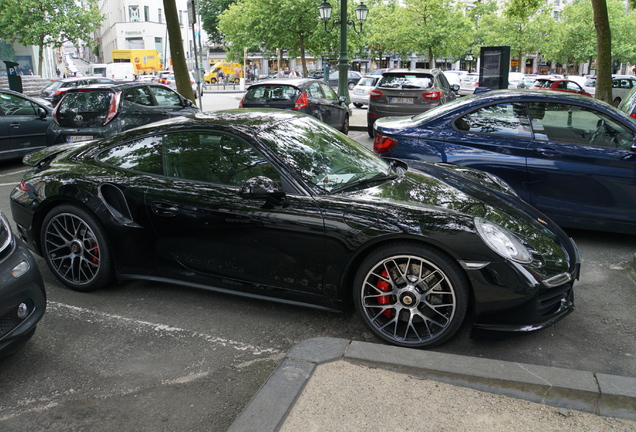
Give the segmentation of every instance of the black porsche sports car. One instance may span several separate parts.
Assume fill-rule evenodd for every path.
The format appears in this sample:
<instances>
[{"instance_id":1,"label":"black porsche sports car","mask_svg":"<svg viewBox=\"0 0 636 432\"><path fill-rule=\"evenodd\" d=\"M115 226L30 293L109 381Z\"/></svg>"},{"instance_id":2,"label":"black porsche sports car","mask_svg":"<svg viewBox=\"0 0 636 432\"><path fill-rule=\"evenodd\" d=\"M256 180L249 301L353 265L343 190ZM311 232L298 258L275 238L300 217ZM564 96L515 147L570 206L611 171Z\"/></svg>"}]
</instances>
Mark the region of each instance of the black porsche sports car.
<instances>
[{"instance_id":1,"label":"black porsche sports car","mask_svg":"<svg viewBox=\"0 0 636 432\"><path fill-rule=\"evenodd\" d=\"M20 235L33 250L44 257L53 273L70 288L81 291L94 290L116 280L148 279L340 311L354 304L361 318L377 336L393 344L410 347L428 347L447 341L457 330L470 310L475 329L529 331L547 326L573 311L573 283L579 273L579 257L574 243L555 224L519 199L505 183L491 174L460 167L431 164L416 172L398 160L384 160L311 116L284 111L243 109L193 115L157 122L102 140L51 147L26 156L24 162L33 167L11 194L12 213Z\"/></svg>"}]
</instances>

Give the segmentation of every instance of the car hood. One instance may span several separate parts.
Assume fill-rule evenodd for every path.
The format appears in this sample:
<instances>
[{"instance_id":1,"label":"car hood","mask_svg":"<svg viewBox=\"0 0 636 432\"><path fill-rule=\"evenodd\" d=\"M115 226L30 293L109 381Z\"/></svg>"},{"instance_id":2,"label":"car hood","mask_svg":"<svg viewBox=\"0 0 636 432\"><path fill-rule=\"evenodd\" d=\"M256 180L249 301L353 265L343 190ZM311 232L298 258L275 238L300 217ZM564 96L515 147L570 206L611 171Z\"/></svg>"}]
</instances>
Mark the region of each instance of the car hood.
<instances>
[{"instance_id":1,"label":"car hood","mask_svg":"<svg viewBox=\"0 0 636 432\"><path fill-rule=\"evenodd\" d=\"M361 203L371 201L378 210L376 216L379 222L391 218L406 231L410 230L414 233L428 235L440 229L440 220L443 225L442 229L476 232L474 218L480 217L495 223L511 232L534 253L540 255L542 261L535 263L538 271L547 273L567 271L572 257L576 255L575 246L563 231L548 218L505 189L496 190L492 184L485 185L482 172L463 168L459 170L451 169L440 164L427 164L420 170L410 170L397 178L374 187L349 193L347 197Z\"/></svg>"}]
</instances>

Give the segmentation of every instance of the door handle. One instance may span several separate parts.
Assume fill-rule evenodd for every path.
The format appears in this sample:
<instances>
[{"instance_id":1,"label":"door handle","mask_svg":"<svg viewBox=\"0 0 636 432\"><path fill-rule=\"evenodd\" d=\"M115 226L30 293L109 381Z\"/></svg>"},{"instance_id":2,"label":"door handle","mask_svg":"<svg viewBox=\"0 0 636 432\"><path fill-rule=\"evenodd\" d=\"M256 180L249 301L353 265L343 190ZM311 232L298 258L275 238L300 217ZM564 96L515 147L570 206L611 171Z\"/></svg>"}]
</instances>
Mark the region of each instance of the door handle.
<instances>
[{"instance_id":1,"label":"door handle","mask_svg":"<svg viewBox=\"0 0 636 432\"><path fill-rule=\"evenodd\" d=\"M548 157L551 157L560 156L562 153L552 148L547 147L549 148L538 148L534 149L534 151Z\"/></svg>"},{"instance_id":2,"label":"door handle","mask_svg":"<svg viewBox=\"0 0 636 432\"><path fill-rule=\"evenodd\" d=\"M179 210L176 206L166 203L160 202L152 202L151 207L153 213L159 216L170 217L176 216Z\"/></svg>"},{"instance_id":3,"label":"door handle","mask_svg":"<svg viewBox=\"0 0 636 432\"><path fill-rule=\"evenodd\" d=\"M9 127L10 126L12 128L17 129L21 127L21 123L17 122L13 122L15 123L10 123Z\"/></svg>"}]
</instances>

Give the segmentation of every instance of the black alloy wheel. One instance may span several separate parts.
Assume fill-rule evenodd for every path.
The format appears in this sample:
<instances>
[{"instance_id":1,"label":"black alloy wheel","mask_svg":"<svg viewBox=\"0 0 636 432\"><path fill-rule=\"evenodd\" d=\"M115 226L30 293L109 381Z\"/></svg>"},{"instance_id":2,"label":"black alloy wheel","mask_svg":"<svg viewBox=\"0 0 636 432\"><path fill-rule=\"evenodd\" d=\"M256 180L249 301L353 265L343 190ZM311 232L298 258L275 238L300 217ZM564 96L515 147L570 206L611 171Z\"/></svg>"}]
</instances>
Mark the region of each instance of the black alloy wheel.
<instances>
[{"instance_id":1,"label":"black alloy wheel","mask_svg":"<svg viewBox=\"0 0 636 432\"><path fill-rule=\"evenodd\" d=\"M349 82L348 84L348 88L349 90L353 90L356 84L352 82Z\"/></svg>"},{"instance_id":2,"label":"black alloy wheel","mask_svg":"<svg viewBox=\"0 0 636 432\"><path fill-rule=\"evenodd\" d=\"M113 275L113 266L109 248L104 231L96 217L78 206L66 204L56 207L45 216L41 231L41 243L44 257L49 267L58 279L73 290L86 292L95 290L109 283Z\"/></svg>"},{"instance_id":3,"label":"black alloy wheel","mask_svg":"<svg viewBox=\"0 0 636 432\"><path fill-rule=\"evenodd\" d=\"M358 314L373 333L385 341L398 346L417 348L428 348L441 344L453 336L460 327L465 317L469 300L467 279L460 267L454 260L443 253L427 245L412 243L395 243L380 248L370 254L360 267L356 276L354 286L354 300Z\"/></svg>"}]
</instances>

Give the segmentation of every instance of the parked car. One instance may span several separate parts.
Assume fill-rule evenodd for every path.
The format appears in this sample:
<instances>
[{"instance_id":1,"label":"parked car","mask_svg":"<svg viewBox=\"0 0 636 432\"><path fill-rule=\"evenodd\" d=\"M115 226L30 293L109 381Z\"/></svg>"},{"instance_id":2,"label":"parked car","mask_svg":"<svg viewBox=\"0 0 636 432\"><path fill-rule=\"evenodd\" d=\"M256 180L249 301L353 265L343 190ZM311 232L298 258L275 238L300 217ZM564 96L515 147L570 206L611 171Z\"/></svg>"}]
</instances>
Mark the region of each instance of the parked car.
<instances>
[{"instance_id":1,"label":"parked car","mask_svg":"<svg viewBox=\"0 0 636 432\"><path fill-rule=\"evenodd\" d=\"M516 89L521 82L524 78L525 74L518 72L509 72L508 79L508 88L512 89Z\"/></svg>"},{"instance_id":2,"label":"parked car","mask_svg":"<svg viewBox=\"0 0 636 432\"><path fill-rule=\"evenodd\" d=\"M384 73L371 93L367 116L367 128L369 135L373 138L373 124L377 119L388 116L403 115L414 115L425 111L431 108L455 99L456 86L451 86L442 71L438 69L393 69Z\"/></svg>"},{"instance_id":3,"label":"parked car","mask_svg":"<svg viewBox=\"0 0 636 432\"><path fill-rule=\"evenodd\" d=\"M89 140L109 136L145 124L167 118L201 111L193 103L165 85L139 82L98 84L70 89L62 99L53 112L54 123L48 131L56 142L69 142Z\"/></svg>"},{"instance_id":4,"label":"parked car","mask_svg":"<svg viewBox=\"0 0 636 432\"><path fill-rule=\"evenodd\" d=\"M618 107L618 109L636 120L636 86L634 86L627 94L622 100Z\"/></svg>"},{"instance_id":5,"label":"parked car","mask_svg":"<svg viewBox=\"0 0 636 432\"><path fill-rule=\"evenodd\" d=\"M347 134L349 130L349 121L351 113L346 103L346 98L340 97L324 81L308 78L279 78L251 85L247 90L239 104L239 108L271 108L291 110L306 113Z\"/></svg>"},{"instance_id":6,"label":"parked car","mask_svg":"<svg viewBox=\"0 0 636 432\"><path fill-rule=\"evenodd\" d=\"M546 79L540 78L535 81L531 89L550 90L559 91L563 92L577 94L592 97L592 95L584 90L579 84L574 81L565 79Z\"/></svg>"},{"instance_id":7,"label":"parked car","mask_svg":"<svg viewBox=\"0 0 636 432\"><path fill-rule=\"evenodd\" d=\"M372 332L386 342L407 347L431 347L450 339L468 315L476 329L528 332L545 327L573 311L573 281L578 278L580 265L575 244L561 229L522 201L493 176L469 169L430 164L415 172L399 161L386 162L354 141L311 116L290 111L236 109L169 119L101 140L55 147L30 154L23 161L33 167L10 196L14 220L31 248L43 256L54 275L72 290L93 291L116 280L145 279L331 310L346 311L353 305Z\"/></svg>"},{"instance_id":8,"label":"parked car","mask_svg":"<svg viewBox=\"0 0 636 432\"><path fill-rule=\"evenodd\" d=\"M81 86L100 83L110 83L114 82L112 79L103 77L74 77L72 78L67 78L55 81L53 81L41 90L40 96L44 99L50 102L53 107L57 105L57 104L62 97L69 89Z\"/></svg>"},{"instance_id":9,"label":"parked car","mask_svg":"<svg viewBox=\"0 0 636 432\"><path fill-rule=\"evenodd\" d=\"M385 72L389 70L389 68L379 68L377 69L372 71L367 74L369 75L381 75Z\"/></svg>"},{"instance_id":10,"label":"parked car","mask_svg":"<svg viewBox=\"0 0 636 432\"><path fill-rule=\"evenodd\" d=\"M521 89L526 88L531 88L534 84L537 78L537 75L527 75L517 84L517 88Z\"/></svg>"},{"instance_id":11,"label":"parked car","mask_svg":"<svg viewBox=\"0 0 636 432\"><path fill-rule=\"evenodd\" d=\"M0 89L0 160L19 158L31 151L53 144L56 140L53 135L49 136L47 133L52 123L52 109L48 102L31 98L20 93L9 90Z\"/></svg>"},{"instance_id":12,"label":"parked car","mask_svg":"<svg viewBox=\"0 0 636 432\"><path fill-rule=\"evenodd\" d=\"M448 82L451 86L456 85L457 91L456 89L455 94L459 96L460 82L460 76L462 76L466 74L461 75L447 71L443 72Z\"/></svg>"},{"instance_id":13,"label":"parked car","mask_svg":"<svg viewBox=\"0 0 636 432\"><path fill-rule=\"evenodd\" d=\"M177 89L175 74L172 72L165 75L158 79L157 82L161 84L165 85L172 89L176 91ZM189 75L191 85L195 98L198 98L199 93L198 88L193 74L190 70Z\"/></svg>"},{"instance_id":14,"label":"parked car","mask_svg":"<svg viewBox=\"0 0 636 432\"><path fill-rule=\"evenodd\" d=\"M460 83L459 96L463 96L471 94L474 94L476 88L479 87L479 74L473 73L465 75L460 78Z\"/></svg>"},{"instance_id":15,"label":"parked car","mask_svg":"<svg viewBox=\"0 0 636 432\"><path fill-rule=\"evenodd\" d=\"M352 102L355 107L360 108L364 105L368 105L369 101L370 93L380 79L380 75L367 75L360 79L360 80L353 89L350 96Z\"/></svg>"},{"instance_id":16,"label":"parked car","mask_svg":"<svg viewBox=\"0 0 636 432\"><path fill-rule=\"evenodd\" d=\"M348 71L348 82L347 86L349 90L352 90L362 77L362 74L356 71ZM339 71L334 71L329 74L329 78L328 83L331 87L337 89L339 81Z\"/></svg>"},{"instance_id":17,"label":"parked car","mask_svg":"<svg viewBox=\"0 0 636 432\"><path fill-rule=\"evenodd\" d=\"M44 284L35 260L21 239L17 238L11 230L9 222L0 210L0 338L0 357L6 356L25 343L31 338L35 331L38 323L44 314L46 306L46 294Z\"/></svg>"},{"instance_id":18,"label":"parked car","mask_svg":"<svg viewBox=\"0 0 636 432\"><path fill-rule=\"evenodd\" d=\"M480 95L470 96L412 118L387 119L376 123L375 151L387 157L403 159L416 168L426 161L437 161L483 170L501 177L526 201L564 227L620 232L636 234L636 185L633 180L636 169L636 123L615 108L589 97L559 92L534 90L496 90Z\"/></svg>"},{"instance_id":19,"label":"parked car","mask_svg":"<svg viewBox=\"0 0 636 432\"><path fill-rule=\"evenodd\" d=\"M636 84L636 77L627 75L612 75L612 104L617 107L619 106L622 101ZM584 86L584 89L593 96L595 96L596 88L596 77L592 77L587 80Z\"/></svg>"}]
</instances>

